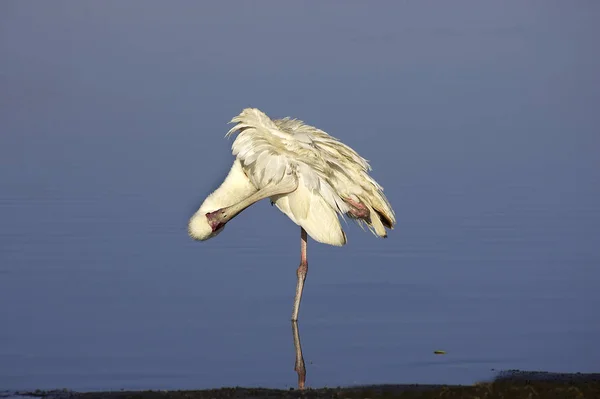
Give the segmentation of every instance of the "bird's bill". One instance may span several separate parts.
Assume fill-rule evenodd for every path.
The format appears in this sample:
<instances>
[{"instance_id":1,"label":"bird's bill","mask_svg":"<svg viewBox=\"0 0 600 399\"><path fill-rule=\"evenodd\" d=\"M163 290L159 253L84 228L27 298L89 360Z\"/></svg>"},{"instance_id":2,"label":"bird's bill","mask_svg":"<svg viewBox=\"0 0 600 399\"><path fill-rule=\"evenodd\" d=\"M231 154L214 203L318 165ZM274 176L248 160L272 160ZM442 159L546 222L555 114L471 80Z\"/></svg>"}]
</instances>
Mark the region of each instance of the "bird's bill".
<instances>
[{"instance_id":1,"label":"bird's bill","mask_svg":"<svg viewBox=\"0 0 600 399\"><path fill-rule=\"evenodd\" d=\"M222 228L225 224L251 205L263 199L277 195L287 194L296 190L298 183L295 179L289 179L288 182L275 185L270 185L256 192L245 199L235 204L206 214L207 219L213 231L216 231Z\"/></svg>"}]
</instances>

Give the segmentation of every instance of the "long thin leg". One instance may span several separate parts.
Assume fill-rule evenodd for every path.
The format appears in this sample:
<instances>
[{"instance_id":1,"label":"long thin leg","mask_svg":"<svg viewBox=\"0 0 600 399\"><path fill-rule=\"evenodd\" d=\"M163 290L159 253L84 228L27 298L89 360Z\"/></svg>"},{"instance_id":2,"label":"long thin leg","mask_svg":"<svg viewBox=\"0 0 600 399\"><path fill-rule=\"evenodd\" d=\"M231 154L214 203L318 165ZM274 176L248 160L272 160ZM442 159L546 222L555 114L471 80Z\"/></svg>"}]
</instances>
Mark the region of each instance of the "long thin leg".
<instances>
[{"instance_id":1,"label":"long thin leg","mask_svg":"<svg viewBox=\"0 0 600 399\"><path fill-rule=\"evenodd\" d=\"M292 321L298 321L298 316L299 308L303 290L304 283L306 278L308 268L307 257L307 234L305 230L301 226L301 261L299 266L297 270L297 283L292 316Z\"/></svg>"},{"instance_id":2,"label":"long thin leg","mask_svg":"<svg viewBox=\"0 0 600 399\"><path fill-rule=\"evenodd\" d=\"M298 389L302 391L305 387L306 376L305 363L303 357L298 326L296 321L292 321L292 325L294 344L296 356L295 361L295 365L294 369L298 375Z\"/></svg>"}]
</instances>

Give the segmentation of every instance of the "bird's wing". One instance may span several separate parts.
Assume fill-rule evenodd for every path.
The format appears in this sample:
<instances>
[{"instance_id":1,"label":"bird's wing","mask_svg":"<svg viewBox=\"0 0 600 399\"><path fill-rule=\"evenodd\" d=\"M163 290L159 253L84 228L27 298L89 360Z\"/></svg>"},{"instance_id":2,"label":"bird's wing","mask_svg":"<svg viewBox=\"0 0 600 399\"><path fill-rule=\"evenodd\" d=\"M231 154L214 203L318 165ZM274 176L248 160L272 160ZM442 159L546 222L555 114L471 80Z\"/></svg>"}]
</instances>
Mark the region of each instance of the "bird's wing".
<instances>
[{"instance_id":1,"label":"bird's wing","mask_svg":"<svg viewBox=\"0 0 600 399\"><path fill-rule=\"evenodd\" d=\"M369 175L371 168L367 160L362 157L350 147L321 130L296 119L286 118L272 121L279 129L292 135L309 138L312 144L327 167L317 172L352 209L346 214L359 223L361 227L366 226L375 234L382 237L387 237L386 228L392 229L396 223L394 211L383 192L383 188ZM354 212L360 212L362 216L356 216Z\"/></svg>"},{"instance_id":2,"label":"bird's wing","mask_svg":"<svg viewBox=\"0 0 600 399\"><path fill-rule=\"evenodd\" d=\"M295 119L286 118L273 121L259 109L248 108L230 121L236 124L226 135L238 134L232 146L233 154L240 160L245 171L258 189L270 183L276 184L288 176L302 177L302 186L306 187L307 192L322 198L323 205L329 205L335 214L352 216L350 203L355 202L369 210L369 217L356 219L361 223L365 223L377 235L386 236L385 227L392 228L395 223L394 213L382 192L382 187L367 174L371 169L367 161L351 148L323 131ZM309 206L298 202L295 206ZM294 206L289 207L294 210Z\"/></svg>"},{"instance_id":3,"label":"bird's wing","mask_svg":"<svg viewBox=\"0 0 600 399\"><path fill-rule=\"evenodd\" d=\"M339 246L346 244L346 236L342 229L337 214L343 215L349 210L348 206L327 180L328 165L325 159L311 136L302 132L284 131L266 115L257 109L246 109L231 121L236 124L227 134L239 133L232 145L232 152L238 159L251 182L260 189L268 185L283 183L285 179L295 179L298 183L297 189L292 193L271 197L276 206L294 222L303 227L312 238L319 242Z\"/></svg>"},{"instance_id":4,"label":"bird's wing","mask_svg":"<svg viewBox=\"0 0 600 399\"><path fill-rule=\"evenodd\" d=\"M302 175L304 184L311 192L319 194L331 208L342 215L349 211L348 206L331 185L330 180L331 170L326 152L322 151L316 138L308 132L283 129L260 110L252 108L243 109L241 114L231 120L237 124L226 134L229 136L237 132L238 135L232 145L232 152L241 162L244 169L257 188L261 188L269 184L277 184L289 175L297 176Z\"/></svg>"}]
</instances>

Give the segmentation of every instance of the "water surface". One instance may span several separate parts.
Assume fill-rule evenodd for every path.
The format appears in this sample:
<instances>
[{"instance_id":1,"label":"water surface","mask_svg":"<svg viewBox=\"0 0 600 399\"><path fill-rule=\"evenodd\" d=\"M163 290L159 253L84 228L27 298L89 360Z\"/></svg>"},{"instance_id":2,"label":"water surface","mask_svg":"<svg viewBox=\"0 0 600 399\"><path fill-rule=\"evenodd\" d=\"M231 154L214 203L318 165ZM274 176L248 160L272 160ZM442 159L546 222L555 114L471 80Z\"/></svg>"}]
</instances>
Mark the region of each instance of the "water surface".
<instances>
[{"instance_id":1,"label":"water surface","mask_svg":"<svg viewBox=\"0 0 600 399\"><path fill-rule=\"evenodd\" d=\"M382 185L397 213L398 227L383 241L348 224L348 245L340 249L309 242L309 271L299 323L309 386L391 383L470 383L493 376L493 369L521 369L572 372L598 372L600 322L597 316L600 251L599 58L596 46L600 8L596 3L482 4L471 2L400 5L243 3L212 5L196 3L51 3L4 2L0 16L0 352L0 389L68 388L78 390L211 388L225 385L287 387L296 385L290 316L299 254L299 228L264 200L233 220L219 237L203 244L189 240L185 224L205 196L220 183L232 161L225 124L245 106L259 107L273 117L295 116L323 129L355 148L372 163L374 176Z\"/></svg>"}]
</instances>

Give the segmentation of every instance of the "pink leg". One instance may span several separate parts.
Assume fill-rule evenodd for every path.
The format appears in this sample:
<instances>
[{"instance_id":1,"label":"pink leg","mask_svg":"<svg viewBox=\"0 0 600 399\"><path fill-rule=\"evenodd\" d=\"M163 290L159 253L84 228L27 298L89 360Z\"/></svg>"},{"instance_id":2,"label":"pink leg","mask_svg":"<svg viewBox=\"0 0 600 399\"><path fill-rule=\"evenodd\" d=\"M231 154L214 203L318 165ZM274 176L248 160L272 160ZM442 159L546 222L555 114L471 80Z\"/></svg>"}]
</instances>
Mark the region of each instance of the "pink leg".
<instances>
[{"instance_id":1,"label":"pink leg","mask_svg":"<svg viewBox=\"0 0 600 399\"><path fill-rule=\"evenodd\" d=\"M299 266L297 270L297 284L295 297L292 316L292 321L298 321L298 316L299 308L303 290L304 283L306 278L308 268L307 257L307 234L305 230L301 227L301 261Z\"/></svg>"}]
</instances>

